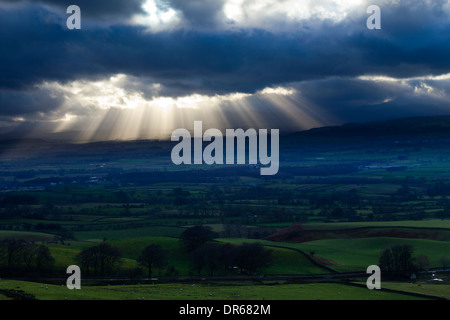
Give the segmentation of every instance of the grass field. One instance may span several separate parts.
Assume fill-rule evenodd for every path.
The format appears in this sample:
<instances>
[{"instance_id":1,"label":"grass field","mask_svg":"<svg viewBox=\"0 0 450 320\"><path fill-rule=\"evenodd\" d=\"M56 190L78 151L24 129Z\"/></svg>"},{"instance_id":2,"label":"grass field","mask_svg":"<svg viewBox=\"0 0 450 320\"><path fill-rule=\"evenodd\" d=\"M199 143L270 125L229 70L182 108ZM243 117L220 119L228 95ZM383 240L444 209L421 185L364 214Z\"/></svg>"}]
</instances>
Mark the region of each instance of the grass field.
<instances>
[{"instance_id":1,"label":"grass field","mask_svg":"<svg viewBox=\"0 0 450 320\"><path fill-rule=\"evenodd\" d=\"M179 239L164 237L143 237L141 238L132 238L110 241L108 243L120 249L124 253L124 257L134 261L138 258L142 251L147 246L151 244L158 244L168 253L168 265L173 266L177 269L180 275L188 275L190 272L189 258ZM136 262L134 266L138 266Z\"/></svg>"},{"instance_id":2,"label":"grass field","mask_svg":"<svg viewBox=\"0 0 450 320\"><path fill-rule=\"evenodd\" d=\"M175 266L181 276L196 274L192 270L192 266L188 254L179 239L166 237L143 237L141 238L132 238L108 241L108 243L120 249L124 254L122 268L133 268L138 267L136 260L144 248L151 244L159 244L168 254L168 266ZM273 263L268 267L261 270L261 273L270 275L279 274L314 274L327 273L328 271L314 264L302 254L293 250L286 248L277 248L269 247L272 252ZM77 241L72 241L70 245L50 244L48 245L56 262L55 268L63 269L72 264L76 264L75 256L82 250L97 243L92 243ZM164 270L156 270L155 274L164 275ZM223 270L218 270L219 275L223 273ZM208 275L205 269L202 275Z\"/></svg>"},{"instance_id":3,"label":"grass field","mask_svg":"<svg viewBox=\"0 0 450 320\"><path fill-rule=\"evenodd\" d=\"M320 240L302 243L295 243L275 242L262 240L240 239L220 239L221 241L235 244L239 244L245 242L258 242L264 245L269 246L273 245L302 250L304 252L314 252L314 257L324 258L333 263L328 266L339 272L360 271L365 271L369 265L376 265L383 249L392 245L405 244L411 244L414 248L413 256L417 256L421 254L428 256L431 266L439 267L439 259L446 253L450 253L450 242L416 239L383 238L344 239Z\"/></svg>"},{"instance_id":4,"label":"grass field","mask_svg":"<svg viewBox=\"0 0 450 320\"><path fill-rule=\"evenodd\" d=\"M48 246L52 255L55 259L54 269L64 271L68 266L72 265L77 264L76 257L78 253L82 250L90 246L95 245L94 243L78 242L71 242L69 246L57 244L48 244ZM127 257L123 257L122 261L121 268L133 268L137 267L136 261Z\"/></svg>"},{"instance_id":5,"label":"grass field","mask_svg":"<svg viewBox=\"0 0 450 320\"><path fill-rule=\"evenodd\" d=\"M279 246L284 248L271 248L274 260L272 265L267 268L260 270L262 274L272 275L279 274L314 274L327 273L328 271L314 264L300 253L289 249L297 249L307 253L314 252L314 256L318 261L339 272L360 271L365 271L368 265L377 264L382 250L389 246L400 244L411 244L414 249L413 256L423 254L427 256L432 267L440 267L440 259L446 254L450 253L450 242L419 239L410 239L379 237L373 238L320 240L301 243L276 242L263 240L232 238L218 239L222 242L227 242L238 245L244 242L258 242L266 246ZM157 232L158 227L141 228L142 234L138 232L133 233L133 238L127 238L127 230L110 231L116 235L115 240L107 240L108 243L120 249L124 253L122 269L139 267L136 260L144 248L150 244L160 244L168 253L168 266L174 266L180 276L194 275L189 256L178 238L158 236L147 237L147 233ZM76 263L75 257L83 249L98 243L101 239L89 236L95 236L96 232L85 232L85 237L93 241L71 241L64 245L51 243L47 244L55 260L55 268L63 270L68 266ZM39 242L53 240L53 236L44 233L9 231L0 231L0 238L23 238ZM161 234L183 230L183 228L173 227L164 227L159 230ZM164 269L156 271L159 276L164 275ZM207 271L203 270L201 275L208 275ZM219 275L223 273L222 269L218 271Z\"/></svg>"},{"instance_id":6,"label":"grass field","mask_svg":"<svg viewBox=\"0 0 450 320\"><path fill-rule=\"evenodd\" d=\"M37 299L48 300L133 300L141 299L150 300L269 300L388 300L422 300L419 298L399 293L387 292L331 283L279 285L269 286L245 284L239 285L210 284L206 283L188 284L169 284L102 286L96 287L82 286L81 290L70 290L64 285L51 285L29 282L6 280L0 280L0 289L13 290L20 290L34 295Z\"/></svg>"},{"instance_id":7,"label":"grass field","mask_svg":"<svg viewBox=\"0 0 450 320\"><path fill-rule=\"evenodd\" d=\"M82 243L71 242L71 246L64 246L56 244L49 244L48 246L50 251L52 255L55 259L55 268L63 270L69 266L75 264L75 256L90 244Z\"/></svg>"},{"instance_id":8,"label":"grass field","mask_svg":"<svg viewBox=\"0 0 450 320\"><path fill-rule=\"evenodd\" d=\"M289 249L268 247L272 251L273 263L271 266L262 270L262 273L269 274L316 274L327 273L328 271L314 264L302 254L298 252Z\"/></svg>"},{"instance_id":9,"label":"grass field","mask_svg":"<svg viewBox=\"0 0 450 320\"><path fill-rule=\"evenodd\" d=\"M387 247L395 245L407 244L412 245L414 249L413 256L417 256L424 253L428 258L431 266L439 266L439 259L446 253L450 253L450 242L445 242L429 240L415 239L383 238L367 238L363 239L345 239L323 240L314 241L300 244L296 247L304 251L309 252L314 251L316 256L322 257L337 263L331 267L339 272L354 271L365 271L369 265L377 264L382 251Z\"/></svg>"},{"instance_id":10,"label":"grass field","mask_svg":"<svg viewBox=\"0 0 450 320\"><path fill-rule=\"evenodd\" d=\"M389 282L385 282L381 284L383 288L397 290L405 292L419 293L420 294L430 295L443 298L450 300L450 285L443 284L417 283L411 283Z\"/></svg>"},{"instance_id":11,"label":"grass field","mask_svg":"<svg viewBox=\"0 0 450 320\"><path fill-rule=\"evenodd\" d=\"M126 252L126 257L132 259L136 259L144 248L150 244L159 244L169 253L168 260L168 264L176 267L181 275L187 275L192 273L188 255L185 250L182 244L178 239L163 237L149 237L145 238L125 239L118 241L112 241L109 243ZM267 268L261 270L261 273L268 274L308 274L327 273L327 271L317 266L300 253L292 250L280 248L269 248L273 253L273 263Z\"/></svg>"}]
</instances>

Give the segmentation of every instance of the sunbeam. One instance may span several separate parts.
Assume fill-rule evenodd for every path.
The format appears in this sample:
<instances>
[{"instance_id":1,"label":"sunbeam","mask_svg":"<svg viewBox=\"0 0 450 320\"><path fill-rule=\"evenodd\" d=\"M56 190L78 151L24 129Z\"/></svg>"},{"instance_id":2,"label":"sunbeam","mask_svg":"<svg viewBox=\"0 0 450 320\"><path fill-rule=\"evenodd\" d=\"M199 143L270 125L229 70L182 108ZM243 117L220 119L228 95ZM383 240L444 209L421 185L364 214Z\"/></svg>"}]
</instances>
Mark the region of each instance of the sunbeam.
<instances>
[{"instance_id":1,"label":"sunbeam","mask_svg":"<svg viewBox=\"0 0 450 320\"><path fill-rule=\"evenodd\" d=\"M289 87L268 87L252 94L235 92L230 94L209 96L195 93L187 96L172 97L159 95L160 84L154 83L138 84L135 79L123 74L119 74L100 81L76 81L64 84L53 82L44 82L39 88L51 91L53 95L63 101L53 120L53 133L60 134L68 131L77 133L75 141L154 139L167 139L173 130L182 127L190 128L195 120L202 120L205 126L222 129L235 127L262 128L282 127L288 130L302 130L326 124L330 121L321 113L319 108L306 101L296 89ZM39 132L39 125L33 133ZM48 121L44 124L48 126Z\"/></svg>"}]
</instances>

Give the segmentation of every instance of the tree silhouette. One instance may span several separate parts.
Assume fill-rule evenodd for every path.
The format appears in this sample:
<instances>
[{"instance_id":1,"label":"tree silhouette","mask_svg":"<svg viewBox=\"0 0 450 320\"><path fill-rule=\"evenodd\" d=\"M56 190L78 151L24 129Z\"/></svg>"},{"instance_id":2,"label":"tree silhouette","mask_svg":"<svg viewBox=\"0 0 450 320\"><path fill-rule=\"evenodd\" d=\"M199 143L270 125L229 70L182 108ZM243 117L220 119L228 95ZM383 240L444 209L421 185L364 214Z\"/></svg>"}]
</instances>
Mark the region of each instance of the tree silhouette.
<instances>
[{"instance_id":1,"label":"tree silhouette","mask_svg":"<svg viewBox=\"0 0 450 320\"><path fill-rule=\"evenodd\" d=\"M160 245L156 244L151 244L144 249L139 257L138 256L137 262L144 267L148 269L148 277L151 278L153 269L156 268L160 268L164 267L167 263L167 254Z\"/></svg>"},{"instance_id":2,"label":"tree silhouette","mask_svg":"<svg viewBox=\"0 0 450 320\"><path fill-rule=\"evenodd\" d=\"M272 251L264 248L261 244L257 243L244 243L237 248L235 255L235 261L236 265L240 268L241 272L245 272L249 274L253 274L262 268L267 267L272 261Z\"/></svg>"},{"instance_id":3,"label":"tree silhouette","mask_svg":"<svg viewBox=\"0 0 450 320\"><path fill-rule=\"evenodd\" d=\"M77 255L76 259L80 264L87 274L89 274L93 267L94 270L94 275L98 275L103 276L112 273L114 267L118 265L121 261L122 254L118 248L113 247L106 243L101 243L100 245L91 247L84 250Z\"/></svg>"},{"instance_id":4,"label":"tree silhouette","mask_svg":"<svg viewBox=\"0 0 450 320\"><path fill-rule=\"evenodd\" d=\"M388 272L399 273L405 273L412 272L416 271L417 267L412 256L413 251L413 247L410 245L397 245L384 249L380 257L379 261L379 265L381 269Z\"/></svg>"},{"instance_id":5,"label":"tree silhouette","mask_svg":"<svg viewBox=\"0 0 450 320\"><path fill-rule=\"evenodd\" d=\"M188 251L190 252L206 243L206 242L211 240L217 237L217 233L213 231L211 227L201 226L194 226L184 231L181 235L181 239L185 245Z\"/></svg>"}]
</instances>

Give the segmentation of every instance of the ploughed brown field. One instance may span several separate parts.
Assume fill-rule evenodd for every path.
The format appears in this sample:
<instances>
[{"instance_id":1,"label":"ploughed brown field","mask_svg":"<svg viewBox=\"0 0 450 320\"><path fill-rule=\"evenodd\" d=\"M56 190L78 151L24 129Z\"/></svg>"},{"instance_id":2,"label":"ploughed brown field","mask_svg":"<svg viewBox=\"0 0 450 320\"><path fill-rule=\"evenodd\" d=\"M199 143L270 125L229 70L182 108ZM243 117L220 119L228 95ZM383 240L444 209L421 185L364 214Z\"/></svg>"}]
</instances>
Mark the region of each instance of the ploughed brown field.
<instances>
[{"instance_id":1,"label":"ploughed brown field","mask_svg":"<svg viewBox=\"0 0 450 320\"><path fill-rule=\"evenodd\" d=\"M267 237L266 240L282 242L292 242L299 243L317 240L334 239L369 238L380 237L400 238L419 239L424 239L442 241L450 241L450 230L435 228L394 227L364 227L335 230L317 230L305 229L302 224L295 224L279 231Z\"/></svg>"}]
</instances>

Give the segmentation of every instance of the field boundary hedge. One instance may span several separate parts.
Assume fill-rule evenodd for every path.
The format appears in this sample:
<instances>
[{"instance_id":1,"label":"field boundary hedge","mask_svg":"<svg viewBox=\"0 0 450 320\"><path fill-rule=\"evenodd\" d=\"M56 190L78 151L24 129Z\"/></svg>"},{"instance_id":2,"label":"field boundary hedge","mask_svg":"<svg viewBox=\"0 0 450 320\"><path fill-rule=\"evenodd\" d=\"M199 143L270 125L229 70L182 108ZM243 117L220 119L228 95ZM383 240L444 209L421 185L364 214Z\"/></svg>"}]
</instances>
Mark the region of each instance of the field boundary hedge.
<instances>
[{"instance_id":1,"label":"field boundary hedge","mask_svg":"<svg viewBox=\"0 0 450 320\"><path fill-rule=\"evenodd\" d=\"M299 249L281 246L274 245L270 245L264 244L264 246L291 250L302 254L304 256L311 262L315 265L328 271L332 273L339 273L339 272L325 265L320 263L314 259L309 255L303 251Z\"/></svg>"}]
</instances>

